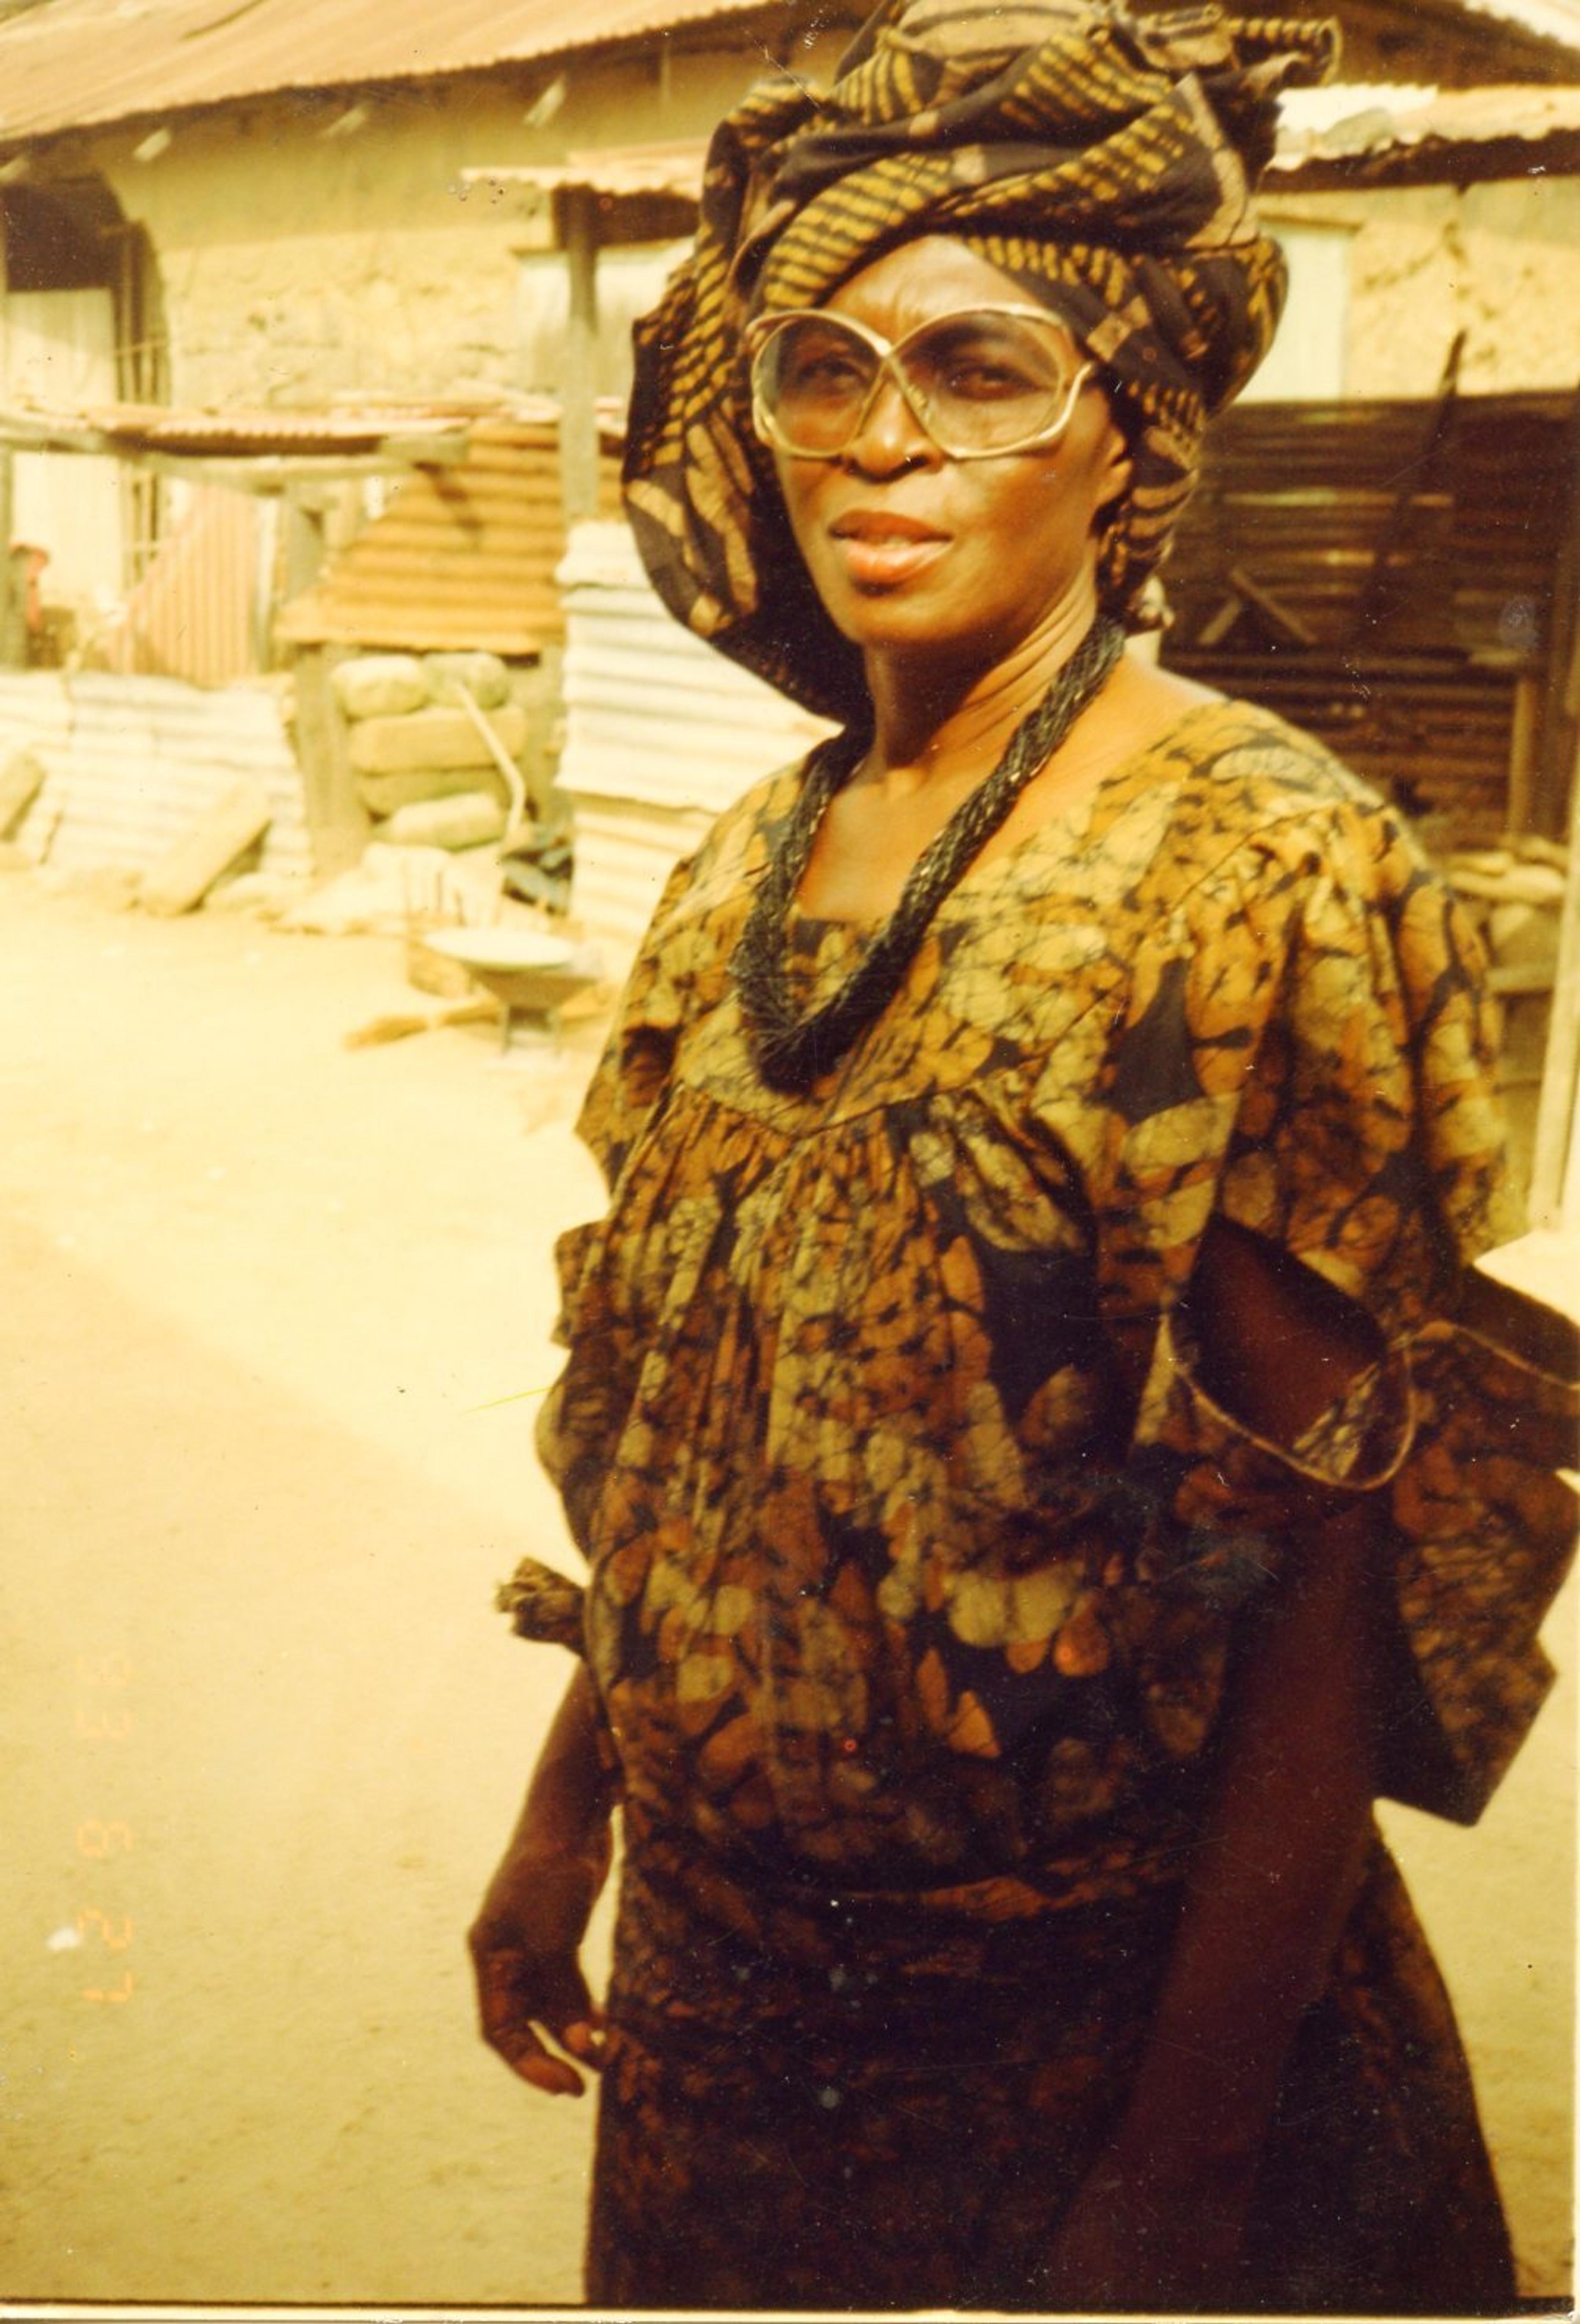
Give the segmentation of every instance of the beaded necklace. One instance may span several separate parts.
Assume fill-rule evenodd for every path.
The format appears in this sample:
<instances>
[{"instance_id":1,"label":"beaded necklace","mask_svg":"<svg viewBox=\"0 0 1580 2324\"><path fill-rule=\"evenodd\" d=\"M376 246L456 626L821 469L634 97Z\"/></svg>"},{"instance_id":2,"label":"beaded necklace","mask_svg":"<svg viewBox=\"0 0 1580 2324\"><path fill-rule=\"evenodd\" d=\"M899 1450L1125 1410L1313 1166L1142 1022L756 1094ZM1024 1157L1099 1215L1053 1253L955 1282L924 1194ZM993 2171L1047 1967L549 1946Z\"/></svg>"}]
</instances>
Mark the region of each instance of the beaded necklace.
<instances>
[{"instance_id":1,"label":"beaded necklace","mask_svg":"<svg viewBox=\"0 0 1580 2324\"><path fill-rule=\"evenodd\" d=\"M797 1011L785 969L785 925L825 811L861 761L867 740L859 732L831 737L809 759L795 803L776 835L769 861L730 964L754 1058L762 1079L775 1090L803 1094L841 1057L892 1001L933 916L1032 779L1059 748L1077 719L1103 688L1125 645L1125 632L1118 622L1100 616L1039 702L1016 727L992 772L968 795L914 863L893 913L871 936L854 966L826 1002L803 1015Z\"/></svg>"}]
</instances>

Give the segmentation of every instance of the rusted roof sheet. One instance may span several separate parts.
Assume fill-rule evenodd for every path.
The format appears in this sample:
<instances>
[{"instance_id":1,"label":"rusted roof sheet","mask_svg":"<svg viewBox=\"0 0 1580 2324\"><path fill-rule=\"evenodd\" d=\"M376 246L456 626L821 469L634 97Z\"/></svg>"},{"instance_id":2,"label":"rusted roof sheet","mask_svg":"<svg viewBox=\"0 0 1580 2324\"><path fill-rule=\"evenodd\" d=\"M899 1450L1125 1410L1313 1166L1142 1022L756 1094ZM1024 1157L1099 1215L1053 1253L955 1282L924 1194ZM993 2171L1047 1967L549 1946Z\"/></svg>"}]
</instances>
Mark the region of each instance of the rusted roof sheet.
<instances>
[{"instance_id":1,"label":"rusted roof sheet","mask_svg":"<svg viewBox=\"0 0 1580 2324\"><path fill-rule=\"evenodd\" d=\"M1441 180L1465 182L1533 172L1566 173L1580 171L1580 87L1511 83L1435 92L1425 103L1367 105L1364 88L1355 88L1356 112L1318 130L1285 129L1272 167L1269 186L1312 190Z\"/></svg>"},{"instance_id":2,"label":"rusted roof sheet","mask_svg":"<svg viewBox=\"0 0 1580 2324\"><path fill-rule=\"evenodd\" d=\"M1408 181L1423 176L1465 180L1543 169L1554 171L1580 170L1580 87L1511 83L1456 91L1370 90L1364 85L1319 92L1309 107L1297 97L1281 135L1272 184L1284 190ZM559 163L466 169L463 179L480 185L525 185L545 193L584 187L608 198L660 195L695 201L700 196L706 149L702 142L676 142L570 152Z\"/></svg>"},{"instance_id":3,"label":"rusted roof sheet","mask_svg":"<svg viewBox=\"0 0 1580 2324\"><path fill-rule=\"evenodd\" d=\"M477 412L429 407L416 410L367 409L319 411L194 410L144 404L113 403L68 409L23 401L0 410L0 440L21 447L133 455L155 452L170 456L240 457L384 455L420 461L458 457Z\"/></svg>"},{"instance_id":4,"label":"rusted roof sheet","mask_svg":"<svg viewBox=\"0 0 1580 2324\"><path fill-rule=\"evenodd\" d=\"M13 143L60 131L179 113L289 90L344 89L464 73L639 40L688 24L765 13L744 0L45 0L43 4L0 23L0 142Z\"/></svg>"},{"instance_id":5,"label":"rusted roof sheet","mask_svg":"<svg viewBox=\"0 0 1580 2324\"><path fill-rule=\"evenodd\" d=\"M261 674L256 598L259 591L262 510L254 495L217 486L199 485L190 489L187 506L130 592L115 624L96 641L95 662L124 674L161 674L207 687Z\"/></svg>"},{"instance_id":6,"label":"rusted roof sheet","mask_svg":"<svg viewBox=\"0 0 1580 2324\"><path fill-rule=\"evenodd\" d=\"M706 145L698 140L570 152L560 163L465 169L460 173L464 182L484 186L524 185L546 193L583 188L609 197L666 196L696 202L700 198L706 154Z\"/></svg>"},{"instance_id":7,"label":"rusted roof sheet","mask_svg":"<svg viewBox=\"0 0 1580 2324\"><path fill-rule=\"evenodd\" d=\"M418 472L400 482L384 512L363 531L314 586L286 607L277 629L286 641L429 650L482 647L513 658L535 655L564 636L564 617L554 574L566 546L556 430L552 425L497 421L474 428L464 460L443 470ZM600 506L611 516L619 510L616 463L606 439Z\"/></svg>"}]
</instances>

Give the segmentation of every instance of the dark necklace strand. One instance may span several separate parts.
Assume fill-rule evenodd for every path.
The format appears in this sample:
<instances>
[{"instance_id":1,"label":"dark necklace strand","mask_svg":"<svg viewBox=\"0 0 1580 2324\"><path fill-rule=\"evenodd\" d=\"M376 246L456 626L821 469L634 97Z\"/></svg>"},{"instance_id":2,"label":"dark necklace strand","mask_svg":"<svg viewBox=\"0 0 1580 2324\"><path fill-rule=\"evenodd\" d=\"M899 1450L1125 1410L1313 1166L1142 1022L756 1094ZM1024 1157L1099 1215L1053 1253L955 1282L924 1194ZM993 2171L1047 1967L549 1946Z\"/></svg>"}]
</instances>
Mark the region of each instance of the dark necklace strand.
<instances>
[{"instance_id":1,"label":"dark necklace strand","mask_svg":"<svg viewBox=\"0 0 1580 2324\"><path fill-rule=\"evenodd\" d=\"M828 1001L803 1017L796 1010L785 966L785 924L826 808L854 771L866 748L865 735L841 734L820 746L808 762L795 803L780 828L730 964L755 1062L765 1083L777 1090L802 1094L841 1056L889 1005L938 908L1106 683L1125 642L1121 625L1100 616L1037 705L1015 731L995 769L963 801L914 864L894 912L868 942L859 961Z\"/></svg>"}]
</instances>

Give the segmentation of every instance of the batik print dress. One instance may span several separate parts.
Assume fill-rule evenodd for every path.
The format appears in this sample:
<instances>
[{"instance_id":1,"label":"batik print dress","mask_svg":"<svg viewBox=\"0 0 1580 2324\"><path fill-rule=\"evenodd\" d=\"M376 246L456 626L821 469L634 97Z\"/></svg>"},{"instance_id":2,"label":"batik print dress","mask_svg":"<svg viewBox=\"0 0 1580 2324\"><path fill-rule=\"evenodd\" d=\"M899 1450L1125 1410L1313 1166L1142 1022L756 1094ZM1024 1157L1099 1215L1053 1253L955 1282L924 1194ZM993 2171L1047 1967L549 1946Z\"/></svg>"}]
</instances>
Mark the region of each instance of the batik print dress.
<instances>
[{"instance_id":1,"label":"batik print dress","mask_svg":"<svg viewBox=\"0 0 1580 2324\"><path fill-rule=\"evenodd\" d=\"M1398 1658L1385 1788L1429 1810L1473 1820L1536 1711L1550 1675L1534 1637L1571 1538L1566 1388L1437 1316L1457 1268L1503 1236L1488 1023L1474 938L1387 810L1315 745L1262 713L1212 702L1106 780L1089 805L969 872L942 907L896 1003L808 1095L769 1090L753 1067L727 965L793 771L732 809L667 888L581 1124L612 1186L609 1214L561 1245L566 1362L539 1440L591 1569L584 1603L556 1626L585 1650L621 1777L625 1843L589 2253L589 2299L635 2306L1057 2306L1044 2267L1061 2213L1121 2107L1143 2048L1202 1815L1237 1623L1279 1579L1290 1502L1313 1482L1384 1501ZM1379 1844L1320 2001L1302 2021L1260 2177L1242 2305L1457 2312L1509 2294L1508 2252L1453 2017L1396 1874ZM1297 1450L1278 1449L1237 1425L1197 1385L1179 1300L1215 1212L1296 1255L1376 1319L1382 1358ZM850 964L861 931L801 918L789 931L803 999L820 996Z\"/></svg>"}]
</instances>

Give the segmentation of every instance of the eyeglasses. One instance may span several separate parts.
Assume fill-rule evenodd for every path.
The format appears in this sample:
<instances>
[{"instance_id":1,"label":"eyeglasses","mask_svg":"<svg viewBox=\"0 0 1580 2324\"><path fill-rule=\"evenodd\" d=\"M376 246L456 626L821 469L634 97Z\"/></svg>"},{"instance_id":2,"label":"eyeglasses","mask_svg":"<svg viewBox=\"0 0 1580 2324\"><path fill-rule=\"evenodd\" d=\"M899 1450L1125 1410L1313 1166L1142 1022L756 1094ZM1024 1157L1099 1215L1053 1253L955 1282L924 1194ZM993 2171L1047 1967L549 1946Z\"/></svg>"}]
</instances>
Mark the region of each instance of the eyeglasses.
<instances>
[{"instance_id":1,"label":"eyeglasses","mask_svg":"<svg viewBox=\"0 0 1580 2324\"><path fill-rule=\"evenodd\" d=\"M1073 365L1066 334L1045 310L997 304L953 313L926 322L895 344L857 322L821 310L794 310L758 318L747 328L755 429L762 441L797 457L836 460L847 451L865 424L885 375L890 376L916 421L941 451L957 460L989 457L1050 446L1067 429L1092 364Z\"/></svg>"}]
</instances>

